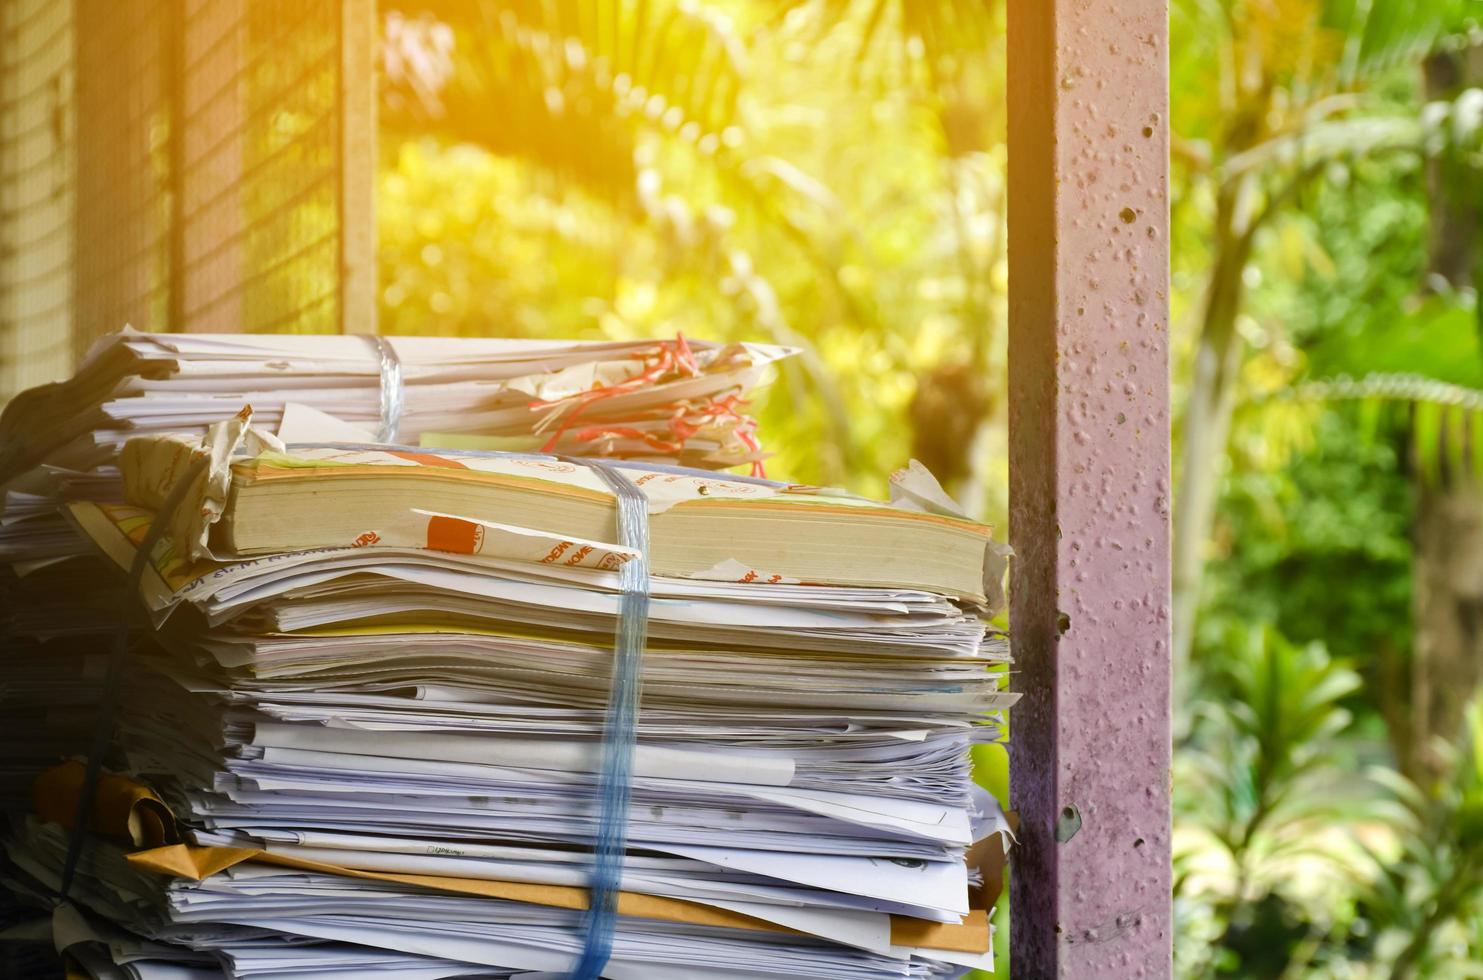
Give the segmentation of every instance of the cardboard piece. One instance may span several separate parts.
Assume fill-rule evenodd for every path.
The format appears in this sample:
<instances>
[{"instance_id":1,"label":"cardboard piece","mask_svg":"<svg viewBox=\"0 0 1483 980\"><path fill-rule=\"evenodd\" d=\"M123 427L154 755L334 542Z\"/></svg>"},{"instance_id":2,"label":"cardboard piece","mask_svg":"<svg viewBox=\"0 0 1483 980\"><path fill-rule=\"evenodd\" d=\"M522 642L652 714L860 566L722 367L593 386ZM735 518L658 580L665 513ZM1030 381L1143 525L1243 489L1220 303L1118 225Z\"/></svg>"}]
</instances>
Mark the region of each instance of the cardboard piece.
<instances>
[{"instance_id":1,"label":"cardboard piece","mask_svg":"<svg viewBox=\"0 0 1483 980\"><path fill-rule=\"evenodd\" d=\"M589 891L578 887L369 871L301 859L254 848L201 847L176 844L133 853L127 859L138 868L197 881L244 862L253 861L328 874L401 884L449 892L579 910L588 908ZM621 915L709 926L784 932L793 930L731 911L689 901L624 891L619 893L617 909ZM985 953L989 947L988 915L981 910L972 912L959 924L934 922L892 915L892 944L971 953Z\"/></svg>"},{"instance_id":2,"label":"cardboard piece","mask_svg":"<svg viewBox=\"0 0 1483 980\"><path fill-rule=\"evenodd\" d=\"M132 865L155 873L198 881L248 861L456 893L579 910L588 908L589 891L579 887L370 871L307 860L248 847L203 847L182 844L174 816L164 802L147 786L122 776L104 773L99 776L92 825L93 832L139 850L127 856ZM989 913L1001 889L1005 848L997 833L976 844L969 852L969 861L979 861L986 887L971 894L973 910L959 923L941 923L904 916L891 916L892 945L981 954L990 948ZM629 916L718 927L787 932L794 930L732 911L690 901L624 891L618 895L618 913ZM37 816L71 829L87 768L74 759L40 774L32 785ZM1018 826L1017 814L1007 813L1011 829Z\"/></svg>"},{"instance_id":3,"label":"cardboard piece","mask_svg":"<svg viewBox=\"0 0 1483 980\"><path fill-rule=\"evenodd\" d=\"M149 788L133 780L106 772L100 773L96 789L90 830L97 835L134 847L155 847L180 841L180 837L174 816L165 803ZM86 766L78 760L69 760L38 775L33 783L33 806L38 817L44 821L57 823L70 830L75 822L77 805L86 777Z\"/></svg>"},{"instance_id":4,"label":"cardboard piece","mask_svg":"<svg viewBox=\"0 0 1483 980\"><path fill-rule=\"evenodd\" d=\"M969 848L966 858L970 868L976 867L981 871L983 886L978 888L970 888L970 909L990 911L994 909L1003 889L1005 869L1007 865L1007 845L998 832L977 842ZM1017 811L1010 810L1003 813L1012 834L1017 834L1020 822Z\"/></svg>"}]
</instances>

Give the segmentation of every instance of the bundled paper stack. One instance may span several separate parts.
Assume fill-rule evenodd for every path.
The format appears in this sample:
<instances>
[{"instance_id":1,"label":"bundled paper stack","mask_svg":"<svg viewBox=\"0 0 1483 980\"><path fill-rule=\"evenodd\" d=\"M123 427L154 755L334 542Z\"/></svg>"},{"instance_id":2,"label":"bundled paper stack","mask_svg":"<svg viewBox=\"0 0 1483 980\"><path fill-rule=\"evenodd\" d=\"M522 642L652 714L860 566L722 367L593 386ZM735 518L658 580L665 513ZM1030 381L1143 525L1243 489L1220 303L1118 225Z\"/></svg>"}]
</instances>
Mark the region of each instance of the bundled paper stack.
<instances>
[{"instance_id":1,"label":"bundled paper stack","mask_svg":"<svg viewBox=\"0 0 1483 980\"><path fill-rule=\"evenodd\" d=\"M258 423L288 441L348 441L342 435L415 445L441 433L485 437L479 448L605 456L665 458L691 466L725 468L760 460L753 421L740 412L748 391L762 380L769 365L796 352L777 346L686 341L573 342L477 338L376 337L335 335L149 334L127 329L96 341L71 379L18 394L0 417L0 482L8 482L37 465L73 478L109 466L127 438L154 433L204 433L207 426L252 405Z\"/></svg>"},{"instance_id":2,"label":"bundled paper stack","mask_svg":"<svg viewBox=\"0 0 1483 980\"><path fill-rule=\"evenodd\" d=\"M123 501L117 456L129 437L163 433L204 434L207 426L252 405L256 424L289 443L399 443L659 460L710 469L759 465L764 456L743 400L792 349L771 346L675 340L589 343L492 339L283 335L147 334L127 330L98 340L71 379L17 395L0 416L0 483L5 489L0 544L0 612L7 642L4 680L0 682L0 809L24 803L31 778L61 753L86 751L104 668L96 630L119 617L125 599L111 577L78 590L95 556L60 513L64 501Z\"/></svg>"},{"instance_id":3,"label":"bundled paper stack","mask_svg":"<svg viewBox=\"0 0 1483 980\"><path fill-rule=\"evenodd\" d=\"M619 540L615 490L594 468L549 456L278 445L241 415L196 438L153 436L129 442L121 460L128 502L73 502L70 518L120 570L141 569L137 593L157 629L131 662L115 740L126 776L100 788L95 828L115 839L85 849L57 939L101 973L121 962L136 976L330 977L565 976L583 947L583 915L599 818L597 782L625 565L641 556ZM985 902L996 892L1007 828L993 801L971 783L971 745L999 737L1007 643L984 622L998 601L1003 562L987 528L966 520L919 467L900 475L891 506L823 489L625 463L647 506L647 637L616 934L603 976L638 980L952 977L991 963ZM16 885L40 898L59 888L83 766L74 762L39 784L38 813L10 839ZM136 551L161 521L168 528L143 564Z\"/></svg>"}]
</instances>

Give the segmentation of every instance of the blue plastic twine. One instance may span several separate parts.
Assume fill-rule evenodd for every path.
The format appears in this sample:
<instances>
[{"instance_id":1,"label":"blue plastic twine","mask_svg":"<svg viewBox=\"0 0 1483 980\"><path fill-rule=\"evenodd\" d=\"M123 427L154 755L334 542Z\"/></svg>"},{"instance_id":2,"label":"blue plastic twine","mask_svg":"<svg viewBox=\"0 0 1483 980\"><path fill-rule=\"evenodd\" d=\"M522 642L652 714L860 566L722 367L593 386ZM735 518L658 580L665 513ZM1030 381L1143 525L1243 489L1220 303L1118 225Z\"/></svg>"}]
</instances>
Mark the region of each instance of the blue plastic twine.
<instances>
[{"instance_id":1,"label":"blue plastic twine","mask_svg":"<svg viewBox=\"0 0 1483 980\"><path fill-rule=\"evenodd\" d=\"M627 841L627 827L642 680L642 660L647 638L649 587L647 499L637 485L609 461L570 458L598 473L615 493L619 543L637 553L618 568L621 595L610 696L605 720L602 765L598 782L600 809L582 954L571 974L572 980L598 980L611 955L617 917L617 905ZM66 902L87 839L90 814L105 754L112 738L115 711L127 653L127 625L120 618L94 737L65 861L59 898ZM157 512L128 572L131 597L137 598L140 582L155 548L189 488L210 461L203 456L192 465ZM523 454L465 452L460 455L497 457ZM392 447L378 445L353 448L384 449ZM685 471L663 466L664 471Z\"/></svg>"},{"instance_id":2,"label":"blue plastic twine","mask_svg":"<svg viewBox=\"0 0 1483 980\"><path fill-rule=\"evenodd\" d=\"M368 335L367 338L376 349L380 360L380 426L377 438L383 444L395 443L399 437L400 423L404 405L404 397L401 361L389 339L378 335Z\"/></svg>"},{"instance_id":3,"label":"blue plastic twine","mask_svg":"<svg viewBox=\"0 0 1483 980\"><path fill-rule=\"evenodd\" d=\"M648 620L649 592L647 500L636 484L609 463L590 459L573 459L595 470L611 486L617 501L619 543L639 553L619 567L621 597L620 614L615 636L615 654L604 736L602 767L599 779L600 816L594 850L594 866L582 954L571 975L572 980L598 980L611 955L617 916L617 905L626 846L633 763Z\"/></svg>"}]
</instances>

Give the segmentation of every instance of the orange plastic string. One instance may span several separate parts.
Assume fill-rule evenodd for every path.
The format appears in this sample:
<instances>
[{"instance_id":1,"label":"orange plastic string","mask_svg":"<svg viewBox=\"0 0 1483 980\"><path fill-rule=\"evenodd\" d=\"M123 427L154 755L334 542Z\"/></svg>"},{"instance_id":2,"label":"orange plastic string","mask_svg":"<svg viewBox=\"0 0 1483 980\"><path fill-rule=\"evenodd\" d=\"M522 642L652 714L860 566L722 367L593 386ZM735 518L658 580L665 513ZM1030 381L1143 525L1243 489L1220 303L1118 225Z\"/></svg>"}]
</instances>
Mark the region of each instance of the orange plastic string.
<instances>
[{"instance_id":1,"label":"orange plastic string","mask_svg":"<svg viewBox=\"0 0 1483 980\"><path fill-rule=\"evenodd\" d=\"M624 438L640 442L657 453L675 455L682 453L687 440L708 426L727 421L733 422L733 436L752 453L761 453L761 445L756 433L757 421L740 410L747 404L737 391L712 398L698 406L683 401L676 404L667 421L671 438L666 439L631 426L597 425L573 431L581 416L593 406L618 395L686 376L695 377L702 374L697 359L681 333L672 341L661 341L652 349L637 355L644 370L621 383L597 387L569 398L531 402L531 409L548 408L568 401L575 404L542 447L543 452L552 452L569 433L576 441L591 442L607 438ZM752 460L752 476L765 477L765 469L760 460Z\"/></svg>"},{"instance_id":2,"label":"orange plastic string","mask_svg":"<svg viewBox=\"0 0 1483 980\"><path fill-rule=\"evenodd\" d=\"M640 353L639 359L645 367L640 373L620 383L598 387L568 398L549 401L536 400L529 405L533 409L547 408L568 401L575 401L575 407L563 417L559 426L542 448L542 452L550 452L558 445L561 439L576 423L579 417L593 405L610 398L637 390L647 385L687 376L694 377L702 374L697 359L682 334L677 334L675 341L660 341L654 349Z\"/></svg>"},{"instance_id":3,"label":"orange plastic string","mask_svg":"<svg viewBox=\"0 0 1483 980\"><path fill-rule=\"evenodd\" d=\"M761 446L756 434L757 422L738 410L747 403L735 393L711 399L696 408L681 403L666 421L671 438L666 438L630 426L596 425L570 433L576 441L590 442L608 438L625 438L640 442L658 453L679 455L689 439L709 426L726 421L733 422L732 436L752 453L761 453ZM752 473L757 476L766 476L759 460L753 460Z\"/></svg>"}]
</instances>

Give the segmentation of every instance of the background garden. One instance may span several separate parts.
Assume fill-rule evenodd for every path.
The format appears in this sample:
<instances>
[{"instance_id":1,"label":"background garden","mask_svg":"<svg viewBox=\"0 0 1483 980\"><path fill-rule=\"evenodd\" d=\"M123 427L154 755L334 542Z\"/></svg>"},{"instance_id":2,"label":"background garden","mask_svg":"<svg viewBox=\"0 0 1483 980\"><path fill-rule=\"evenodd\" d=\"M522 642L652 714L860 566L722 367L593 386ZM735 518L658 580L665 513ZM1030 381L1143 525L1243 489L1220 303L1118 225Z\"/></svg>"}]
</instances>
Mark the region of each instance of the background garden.
<instances>
[{"instance_id":1,"label":"background garden","mask_svg":"<svg viewBox=\"0 0 1483 980\"><path fill-rule=\"evenodd\" d=\"M1483 4L1465 0L1173 0L1171 87L1175 434L1176 870L1177 963L1184 976L1483 977L1483 562L1483 306ZM776 341L804 348L759 404L771 474L881 494L888 473L914 455L987 521L1006 520L1004 8L999 0L661 0L384 4L385 63L378 210L383 332L568 337L695 336ZM1005 793L1004 753L985 751L982 780Z\"/></svg>"}]
</instances>

